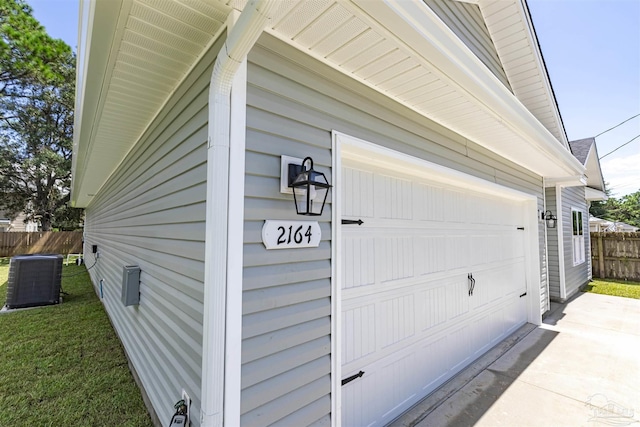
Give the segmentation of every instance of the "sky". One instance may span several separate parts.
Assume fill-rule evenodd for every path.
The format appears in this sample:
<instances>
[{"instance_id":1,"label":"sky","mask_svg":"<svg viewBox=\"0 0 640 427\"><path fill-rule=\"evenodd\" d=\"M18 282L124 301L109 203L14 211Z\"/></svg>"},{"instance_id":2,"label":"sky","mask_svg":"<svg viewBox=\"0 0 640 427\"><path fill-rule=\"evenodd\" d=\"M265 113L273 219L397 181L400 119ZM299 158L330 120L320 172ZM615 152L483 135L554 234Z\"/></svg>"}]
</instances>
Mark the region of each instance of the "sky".
<instances>
[{"instance_id":1,"label":"sky","mask_svg":"<svg viewBox=\"0 0 640 427\"><path fill-rule=\"evenodd\" d=\"M528 0L529 8L568 138L572 140L593 137L635 115L640 114L640 0ZM597 137L596 142L603 175L613 196L618 198L640 190L640 138L604 158L606 154L640 135L640 115L613 130ZM78 0L27 0L34 10L34 15L45 27L51 36L62 39L77 51L78 13Z\"/></svg>"}]
</instances>

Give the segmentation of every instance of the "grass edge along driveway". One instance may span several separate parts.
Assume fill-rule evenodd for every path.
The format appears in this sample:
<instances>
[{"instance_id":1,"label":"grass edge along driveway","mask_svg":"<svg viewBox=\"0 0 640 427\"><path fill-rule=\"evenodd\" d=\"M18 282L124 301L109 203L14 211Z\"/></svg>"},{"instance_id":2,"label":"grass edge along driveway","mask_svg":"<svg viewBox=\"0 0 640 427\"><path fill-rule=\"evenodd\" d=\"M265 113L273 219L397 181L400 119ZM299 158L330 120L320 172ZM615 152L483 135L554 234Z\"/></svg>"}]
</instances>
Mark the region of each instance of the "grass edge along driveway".
<instances>
[{"instance_id":1,"label":"grass edge along driveway","mask_svg":"<svg viewBox=\"0 0 640 427\"><path fill-rule=\"evenodd\" d=\"M640 299L640 282L627 281L608 279L600 279L594 278L592 282L588 283L584 290L587 292L623 297L636 299Z\"/></svg>"},{"instance_id":2,"label":"grass edge along driveway","mask_svg":"<svg viewBox=\"0 0 640 427\"><path fill-rule=\"evenodd\" d=\"M118 425L136 427L153 425L142 400L141 394L129 370L124 351L94 290L84 266L63 266L62 287L66 293L63 304L0 314L0 426L101 426ZM0 258L0 307L4 306L6 298L9 258Z\"/></svg>"}]
</instances>

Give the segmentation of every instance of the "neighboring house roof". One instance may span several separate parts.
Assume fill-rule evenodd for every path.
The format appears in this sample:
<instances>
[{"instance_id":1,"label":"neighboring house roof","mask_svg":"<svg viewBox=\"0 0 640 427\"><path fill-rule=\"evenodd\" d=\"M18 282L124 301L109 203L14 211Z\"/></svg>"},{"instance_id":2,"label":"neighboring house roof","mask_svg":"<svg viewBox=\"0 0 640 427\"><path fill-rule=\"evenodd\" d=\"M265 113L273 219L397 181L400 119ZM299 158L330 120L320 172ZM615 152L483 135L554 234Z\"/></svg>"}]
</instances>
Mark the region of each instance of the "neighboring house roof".
<instances>
[{"instance_id":1,"label":"neighboring house roof","mask_svg":"<svg viewBox=\"0 0 640 427\"><path fill-rule=\"evenodd\" d=\"M564 142L562 125L524 0L482 1L477 2L513 90L506 87L428 5L420 1L388 2L361 2L325 0L317 2L281 2L280 10L265 31L305 53L431 120L543 177L557 178L582 176L584 168L570 153ZM82 4L83 29L92 29L80 32L73 163L72 206L86 206L154 119L181 82L197 64L218 34L225 30L225 23L234 8L242 9L243 2L203 2L186 5L170 2L144 3L99 0Z\"/></svg>"},{"instance_id":2,"label":"neighboring house roof","mask_svg":"<svg viewBox=\"0 0 640 427\"><path fill-rule=\"evenodd\" d=\"M623 222L611 221L595 217L589 217L589 224L598 224L601 231L605 231L618 232L637 232L640 228Z\"/></svg>"},{"instance_id":3,"label":"neighboring house roof","mask_svg":"<svg viewBox=\"0 0 640 427\"><path fill-rule=\"evenodd\" d=\"M607 200L608 196L604 193L605 187L604 180L598 156L595 138L587 138L569 142L572 154L586 167L587 189L586 196L587 200Z\"/></svg>"}]
</instances>

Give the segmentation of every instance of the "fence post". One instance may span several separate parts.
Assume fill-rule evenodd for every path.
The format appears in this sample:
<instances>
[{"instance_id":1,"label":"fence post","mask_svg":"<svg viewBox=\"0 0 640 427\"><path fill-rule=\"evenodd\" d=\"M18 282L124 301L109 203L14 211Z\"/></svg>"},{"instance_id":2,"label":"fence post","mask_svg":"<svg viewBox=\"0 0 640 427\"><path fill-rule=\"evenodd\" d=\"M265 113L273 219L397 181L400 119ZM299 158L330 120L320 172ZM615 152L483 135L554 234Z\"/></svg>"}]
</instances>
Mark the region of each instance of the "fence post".
<instances>
[{"instance_id":1,"label":"fence post","mask_svg":"<svg viewBox=\"0 0 640 427\"><path fill-rule=\"evenodd\" d=\"M598 258L599 266L600 278L606 279L605 262L604 257L603 240L602 233L598 233Z\"/></svg>"}]
</instances>

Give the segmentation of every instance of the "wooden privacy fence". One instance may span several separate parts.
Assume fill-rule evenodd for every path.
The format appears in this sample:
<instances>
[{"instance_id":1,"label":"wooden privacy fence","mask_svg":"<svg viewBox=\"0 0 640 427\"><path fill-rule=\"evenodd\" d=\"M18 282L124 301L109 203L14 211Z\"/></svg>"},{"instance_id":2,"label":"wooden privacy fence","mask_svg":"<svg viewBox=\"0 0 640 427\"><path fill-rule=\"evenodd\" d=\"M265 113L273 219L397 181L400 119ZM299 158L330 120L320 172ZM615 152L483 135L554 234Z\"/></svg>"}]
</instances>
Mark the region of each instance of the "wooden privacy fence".
<instances>
[{"instance_id":1,"label":"wooden privacy fence","mask_svg":"<svg viewBox=\"0 0 640 427\"><path fill-rule=\"evenodd\" d=\"M0 232L0 257L9 257L21 254L48 253L65 254L82 252L82 237L83 233L79 231L70 231L50 232Z\"/></svg>"},{"instance_id":2,"label":"wooden privacy fence","mask_svg":"<svg viewBox=\"0 0 640 427\"><path fill-rule=\"evenodd\" d=\"M601 233L590 233L591 241L592 265L593 276L599 278L605 278L638 281L640 281L640 233L599 232Z\"/></svg>"}]
</instances>

